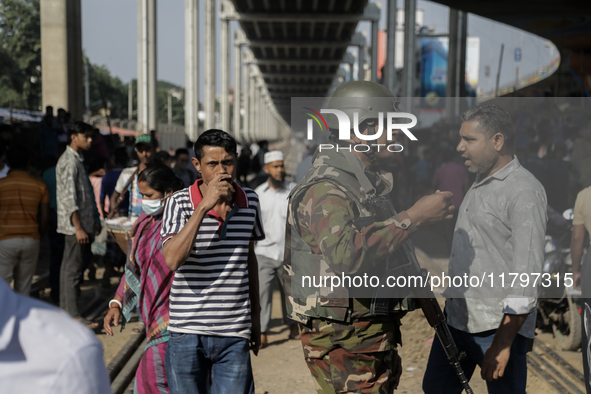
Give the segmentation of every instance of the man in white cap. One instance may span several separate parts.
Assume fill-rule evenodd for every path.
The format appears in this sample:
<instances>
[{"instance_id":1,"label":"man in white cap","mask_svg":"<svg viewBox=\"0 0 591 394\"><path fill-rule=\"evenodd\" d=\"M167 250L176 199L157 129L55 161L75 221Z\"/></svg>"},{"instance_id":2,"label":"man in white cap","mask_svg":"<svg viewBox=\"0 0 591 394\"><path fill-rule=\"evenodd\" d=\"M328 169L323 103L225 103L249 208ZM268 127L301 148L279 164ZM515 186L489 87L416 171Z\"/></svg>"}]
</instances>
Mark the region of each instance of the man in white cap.
<instances>
[{"instance_id":1,"label":"man in white cap","mask_svg":"<svg viewBox=\"0 0 591 394\"><path fill-rule=\"evenodd\" d=\"M284 163L284 157L281 151L271 151L264 154L264 171L267 175L267 181L256 188L255 191L259 196L263 226L266 236L264 240L257 242L255 252L257 256L259 272L259 284L261 308L261 347L265 347L268 343L267 334L268 325L270 320L272 307L273 283L276 277L282 290L282 277L285 240L285 233L288 205L288 197L292 187L291 183L285 181L286 174ZM293 323L290 326L290 339L295 339L299 335L297 325ZM281 302L284 322L288 324L284 303Z\"/></svg>"}]
</instances>

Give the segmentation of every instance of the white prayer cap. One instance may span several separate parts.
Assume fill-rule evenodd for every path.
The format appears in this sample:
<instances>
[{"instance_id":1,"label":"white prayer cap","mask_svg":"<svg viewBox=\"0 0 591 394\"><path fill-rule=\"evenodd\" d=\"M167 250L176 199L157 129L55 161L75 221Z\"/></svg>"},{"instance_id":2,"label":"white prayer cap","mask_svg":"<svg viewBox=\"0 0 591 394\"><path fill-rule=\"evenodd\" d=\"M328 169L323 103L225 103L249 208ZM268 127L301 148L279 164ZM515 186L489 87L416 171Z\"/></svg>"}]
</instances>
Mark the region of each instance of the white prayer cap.
<instances>
[{"instance_id":1,"label":"white prayer cap","mask_svg":"<svg viewBox=\"0 0 591 394\"><path fill-rule=\"evenodd\" d=\"M275 150L276 151L272 151L265 153L264 158L264 164L267 164L276 161L283 161L284 159L283 153L281 151Z\"/></svg>"}]
</instances>

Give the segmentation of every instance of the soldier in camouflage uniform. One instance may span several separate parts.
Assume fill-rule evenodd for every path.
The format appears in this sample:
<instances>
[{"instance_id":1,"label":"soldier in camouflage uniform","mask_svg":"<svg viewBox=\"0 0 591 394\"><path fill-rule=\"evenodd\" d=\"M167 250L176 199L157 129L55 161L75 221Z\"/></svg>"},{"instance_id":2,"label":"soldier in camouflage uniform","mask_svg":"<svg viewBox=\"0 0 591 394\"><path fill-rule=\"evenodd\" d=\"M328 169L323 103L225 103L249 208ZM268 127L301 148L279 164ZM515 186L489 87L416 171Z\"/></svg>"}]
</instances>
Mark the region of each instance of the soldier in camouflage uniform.
<instances>
[{"instance_id":1,"label":"soldier in camouflage uniform","mask_svg":"<svg viewBox=\"0 0 591 394\"><path fill-rule=\"evenodd\" d=\"M300 285L303 275L332 276L363 274L369 272L381 276L396 269L396 251L419 227L452 217L454 208L450 203L451 192L437 193L424 197L408 210L396 213L387 197L393 187L392 174L379 170L386 160L393 160L393 153L383 150L369 154L334 149L315 153L312 168L290 195L286 243L284 283L287 308L291 318L301 324L301 337L305 358L319 394L340 393L391 393L397 388L402 369L396 346L401 343L400 320L408 310L413 309L412 300L387 298L377 290L372 298L353 298L345 287L304 289ZM388 89L376 83L360 81L343 84L333 94L329 108L339 109L337 97L356 97L357 109L347 105L340 108L353 120L353 111L359 114L359 131L364 134L375 133L378 113L394 112L396 99ZM327 116L328 126L331 130L333 144L337 144L335 133L338 126L332 116ZM340 146L367 143L351 132L351 141L339 141ZM384 135L371 143L388 143Z\"/></svg>"}]
</instances>

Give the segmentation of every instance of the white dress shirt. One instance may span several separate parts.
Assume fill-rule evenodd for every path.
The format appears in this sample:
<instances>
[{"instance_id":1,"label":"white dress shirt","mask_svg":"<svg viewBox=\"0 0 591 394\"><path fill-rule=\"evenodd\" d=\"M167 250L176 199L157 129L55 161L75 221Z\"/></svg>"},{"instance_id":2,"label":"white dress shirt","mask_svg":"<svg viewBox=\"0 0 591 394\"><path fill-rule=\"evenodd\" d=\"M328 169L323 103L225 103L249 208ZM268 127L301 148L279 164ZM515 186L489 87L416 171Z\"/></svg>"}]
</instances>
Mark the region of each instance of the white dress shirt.
<instances>
[{"instance_id":1,"label":"white dress shirt","mask_svg":"<svg viewBox=\"0 0 591 394\"><path fill-rule=\"evenodd\" d=\"M109 378L104 364L102 346L90 330L74 320L66 313L48 304L13 292L4 281L0 279L0 346L0 383L2 393L49 393L62 394L73 393L98 394L111 393Z\"/></svg>"},{"instance_id":2,"label":"white dress shirt","mask_svg":"<svg viewBox=\"0 0 591 394\"><path fill-rule=\"evenodd\" d=\"M447 297L446 308L448 324L456 329L471 333L477 333L499 328L504 314L530 314L518 333L528 338L534 338L536 315L537 287L533 285L536 275L541 275L544 258L544 245L547 217L547 202L544 188L530 172L523 168L516 157L509 164L481 182L478 178L467 193L459 209L458 218L455 229L449 266L449 276L473 276L484 278L481 286L472 285L450 286L442 294ZM511 274L527 277L529 282L513 281Z\"/></svg>"},{"instance_id":3,"label":"white dress shirt","mask_svg":"<svg viewBox=\"0 0 591 394\"><path fill-rule=\"evenodd\" d=\"M288 195L295 184L285 181L283 188L276 190L271 187L269 181L259 185L255 190L259 197L263 226L266 236L264 240L257 242L255 249L256 255L263 256L278 261L282 261L284 256L286 223L288 206Z\"/></svg>"}]
</instances>

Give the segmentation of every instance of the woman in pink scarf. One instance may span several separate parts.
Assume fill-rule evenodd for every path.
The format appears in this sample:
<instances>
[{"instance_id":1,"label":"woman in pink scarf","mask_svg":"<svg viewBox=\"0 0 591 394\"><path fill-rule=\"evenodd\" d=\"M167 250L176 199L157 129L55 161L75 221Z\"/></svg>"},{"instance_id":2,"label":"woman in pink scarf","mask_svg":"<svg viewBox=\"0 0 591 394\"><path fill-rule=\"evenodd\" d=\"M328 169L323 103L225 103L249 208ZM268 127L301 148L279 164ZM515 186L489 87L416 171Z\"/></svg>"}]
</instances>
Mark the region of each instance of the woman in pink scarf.
<instances>
[{"instance_id":1,"label":"woman in pink scarf","mask_svg":"<svg viewBox=\"0 0 591 394\"><path fill-rule=\"evenodd\" d=\"M162 216L166 200L175 191L183 187L182 181L176 177L171 169L162 164L154 164L140 173L138 179L139 190L143 197L142 212L134 226L131 233L132 243L128 253L125 271L114 299L109 302L109 310L104 320L104 327L107 335L113 336L111 324L118 325L120 315L123 314L124 320L122 329L138 305L142 319L145 323L148 342L143 356L136 372L134 393L169 393L164 364L166 349L170 335L167 329L169 322L169 296L174 273L167 268L162 253L162 246L160 232Z\"/></svg>"}]
</instances>

